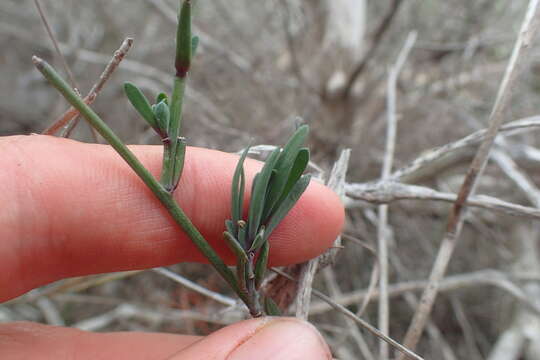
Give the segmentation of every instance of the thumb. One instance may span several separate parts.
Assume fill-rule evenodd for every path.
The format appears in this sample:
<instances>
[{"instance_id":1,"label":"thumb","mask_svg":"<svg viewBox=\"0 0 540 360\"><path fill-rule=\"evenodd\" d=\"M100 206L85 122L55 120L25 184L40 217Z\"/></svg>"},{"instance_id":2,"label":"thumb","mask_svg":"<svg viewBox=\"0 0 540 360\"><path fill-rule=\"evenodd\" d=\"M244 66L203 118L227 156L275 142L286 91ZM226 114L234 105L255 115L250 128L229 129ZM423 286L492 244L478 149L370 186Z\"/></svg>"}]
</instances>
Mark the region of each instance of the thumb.
<instances>
[{"instance_id":1,"label":"thumb","mask_svg":"<svg viewBox=\"0 0 540 360\"><path fill-rule=\"evenodd\" d=\"M204 338L171 357L169 360L184 359L195 360L204 359L229 360L258 359L262 360L279 359L293 360L298 359L306 359L321 360L332 359L329 349L319 332L309 323L293 318L279 318L265 317L267 318L252 319L237 323L222 329Z\"/></svg>"}]
</instances>

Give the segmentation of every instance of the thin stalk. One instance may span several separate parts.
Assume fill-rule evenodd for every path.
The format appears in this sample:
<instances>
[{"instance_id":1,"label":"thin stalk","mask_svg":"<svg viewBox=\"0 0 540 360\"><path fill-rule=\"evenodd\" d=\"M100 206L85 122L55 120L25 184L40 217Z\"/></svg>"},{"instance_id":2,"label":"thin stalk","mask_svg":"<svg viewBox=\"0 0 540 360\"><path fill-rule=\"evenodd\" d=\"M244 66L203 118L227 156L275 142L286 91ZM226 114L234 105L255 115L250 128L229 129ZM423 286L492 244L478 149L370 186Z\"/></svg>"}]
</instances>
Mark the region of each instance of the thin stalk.
<instances>
[{"instance_id":1,"label":"thin stalk","mask_svg":"<svg viewBox=\"0 0 540 360\"><path fill-rule=\"evenodd\" d=\"M173 91L170 101L170 116L171 121L169 129L169 140L164 143L164 148L163 165L161 177L161 182L169 191L173 191L177 184L176 180L178 180L183 166L183 158L176 161L177 157L178 143L180 134L182 114L184 94L185 94L186 81L186 77L182 78L175 75ZM186 146L183 143L179 146Z\"/></svg>"},{"instance_id":2,"label":"thin stalk","mask_svg":"<svg viewBox=\"0 0 540 360\"><path fill-rule=\"evenodd\" d=\"M185 151L185 144L183 140L179 139L181 126L183 104L187 75L190 68L192 55L192 34L191 27L192 17L190 0L186 0L182 5L179 15L176 39L175 72L172 99L171 97L170 111L171 117L168 132L168 140L164 144L163 170L162 171L161 182L169 192L173 192L177 185L180 178L183 167Z\"/></svg>"},{"instance_id":3,"label":"thin stalk","mask_svg":"<svg viewBox=\"0 0 540 360\"><path fill-rule=\"evenodd\" d=\"M64 97L71 105L77 109L80 113L107 141L128 164L167 209L170 214L186 233L197 247L205 256L213 266L228 283L243 301L247 303L247 299L239 289L238 284L232 271L228 268L215 251L199 232L176 202L173 197L140 162L132 152L125 146L121 140L90 107L86 105L83 101L47 62L35 56L32 59L36 67L44 76Z\"/></svg>"},{"instance_id":4,"label":"thin stalk","mask_svg":"<svg viewBox=\"0 0 540 360\"><path fill-rule=\"evenodd\" d=\"M252 251L248 253L247 276L247 296L249 300L249 304L247 304L251 315L254 317L259 317L263 315L260 305L259 298L259 294L256 287L255 282L254 266L255 252Z\"/></svg>"}]
</instances>

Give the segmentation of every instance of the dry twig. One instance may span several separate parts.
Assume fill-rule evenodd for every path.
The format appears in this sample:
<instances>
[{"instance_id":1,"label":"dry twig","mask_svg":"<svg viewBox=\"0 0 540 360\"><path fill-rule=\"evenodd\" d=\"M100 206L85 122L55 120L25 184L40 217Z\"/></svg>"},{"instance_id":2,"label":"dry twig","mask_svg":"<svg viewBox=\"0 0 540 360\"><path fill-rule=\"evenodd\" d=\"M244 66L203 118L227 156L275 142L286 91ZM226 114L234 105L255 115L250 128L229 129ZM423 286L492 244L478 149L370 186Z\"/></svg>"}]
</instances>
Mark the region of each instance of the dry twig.
<instances>
[{"instance_id":1,"label":"dry twig","mask_svg":"<svg viewBox=\"0 0 540 360\"><path fill-rule=\"evenodd\" d=\"M129 51L133 43L133 39L127 37L123 42L119 49L115 51L114 55L107 64L104 70L100 76L98 82L95 83L88 94L83 100L88 105L92 104L103 87L112 74L116 69ZM63 115L41 133L47 135L52 135L75 118L79 116L79 112L74 107L70 107ZM72 129L75 124L75 120L70 127Z\"/></svg>"},{"instance_id":2,"label":"dry twig","mask_svg":"<svg viewBox=\"0 0 540 360\"><path fill-rule=\"evenodd\" d=\"M43 24L52 42L56 52L59 57L71 83L71 85L75 91L80 97L80 92L79 87L76 82L73 74L60 48L59 43L56 38L50 26L45 13L41 5L40 0L34 0L35 5L38 11ZM96 130L90 127L91 132L95 142L98 142L98 136ZM71 131L67 131L64 135L65 137L69 137ZM78 124L76 120L72 125L71 130Z\"/></svg>"},{"instance_id":3,"label":"dry twig","mask_svg":"<svg viewBox=\"0 0 540 360\"><path fill-rule=\"evenodd\" d=\"M486 137L471 164L449 217L447 228L429 278L429 283L420 299L420 305L415 313L404 340L405 346L411 349L415 348L422 334L430 314L438 292L438 288L451 258L462 228L466 203L468 197L474 190L487 162L491 149L503 120L503 112L510 99L510 91L516 80L520 65L525 57L524 54L529 46L536 29L537 18L540 13L540 8L537 0L531 0L506 71L498 92L496 100L489 118L489 126ZM397 359L404 359L400 354Z\"/></svg>"},{"instance_id":4,"label":"dry twig","mask_svg":"<svg viewBox=\"0 0 540 360\"><path fill-rule=\"evenodd\" d=\"M237 301L233 299L223 295L210 290L195 283L165 268L154 268L153 271L183 285L188 288L220 303L232 307L237 305Z\"/></svg>"},{"instance_id":5,"label":"dry twig","mask_svg":"<svg viewBox=\"0 0 540 360\"><path fill-rule=\"evenodd\" d=\"M540 315L540 306L536 305L519 286L514 283L517 281L540 281L540 274L536 273L521 273L507 274L497 270L486 269L474 272L448 276L440 284L439 290L445 292L471 287L477 287L483 285L489 285L494 286L503 290L514 297L521 302L529 309ZM416 281L407 281L389 285L388 293L391 298L403 295L404 293L423 290L427 287L429 281L423 280ZM335 301L340 305L347 306L363 301L368 295L371 300L377 300L380 295L379 290L371 291L367 289L364 289L345 294ZM310 315L320 314L332 309L332 306L319 302L312 305L310 309Z\"/></svg>"},{"instance_id":6,"label":"dry twig","mask_svg":"<svg viewBox=\"0 0 540 360\"><path fill-rule=\"evenodd\" d=\"M392 182L383 182L364 184L347 184L347 198L345 202L347 208L351 208L359 206L365 206L364 202L368 202L376 204L387 203L402 200L422 200L452 202L456 202L457 194L442 192L423 186L411 185ZM540 209L525 206L501 200L494 197L483 195L474 195L467 199L465 203L466 206L481 208L514 216L518 216L533 219L540 219Z\"/></svg>"},{"instance_id":7,"label":"dry twig","mask_svg":"<svg viewBox=\"0 0 540 360\"><path fill-rule=\"evenodd\" d=\"M440 167L440 163L444 162L455 154L460 150L478 144L486 138L488 130L484 129L475 132L463 138L429 151L425 152L420 156L409 164L399 169L392 174L391 180L408 183L414 182L423 174L437 171ZM540 129L540 116L532 116L507 123L501 127L499 133L503 132L510 135L524 131L530 131Z\"/></svg>"},{"instance_id":8,"label":"dry twig","mask_svg":"<svg viewBox=\"0 0 540 360\"><path fill-rule=\"evenodd\" d=\"M73 88L77 91L78 87L73 74L61 50L58 42L51 28L44 10L41 5L40 0L34 0L34 3L37 9L43 24L48 34L48 35L52 42L56 52L60 59Z\"/></svg>"},{"instance_id":9,"label":"dry twig","mask_svg":"<svg viewBox=\"0 0 540 360\"><path fill-rule=\"evenodd\" d=\"M300 264L301 268L298 293L297 294L297 302L296 317L307 319L310 305L312 284L315 274L319 268L330 264L335 256L335 250L341 246L341 239L339 236L334 242L334 249L330 249L324 254L311 260L304 264ZM331 172L327 185L339 195L343 196L345 192L344 188L346 175L348 168L348 163L350 156L350 149L342 150L340 157L336 162Z\"/></svg>"},{"instance_id":10,"label":"dry twig","mask_svg":"<svg viewBox=\"0 0 540 360\"><path fill-rule=\"evenodd\" d=\"M394 18L403 2L402 0L393 0L387 12L374 32L370 47L366 52L362 60L353 70L346 83L343 93L343 97L345 98L349 97L356 82L365 69L370 60L373 58L379 46L382 42L382 37L386 34L390 27Z\"/></svg>"},{"instance_id":11,"label":"dry twig","mask_svg":"<svg viewBox=\"0 0 540 360\"><path fill-rule=\"evenodd\" d=\"M381 180L384 181L389 178L393 164L396 142L397 130L397 116L396 103L397 83L400 73L411 50L416 40L417 36L417 32L411 32L407 37L406 41L399 53L396 61L389 71L387 86L387 127L386 136L385 155L382 169ZM388 242L387 235L389 231L388 218L388 204L383 204L379 206L377 234L378 242L378 255L380 267L380 274L379 287L381 294L379 301L378 314L378 322L379 330L385 334L389 334L389 302L387 293L388 279ZM379 357L384 360L389 358L388 344L381 340Z\"/></svg>"},{"instance_id":12,"label":"dry twig","mask_svg":"<svg viewBox=\"0 0 540 360\"><path fill-rule=\"evenodd\" d=\"M312 289L312 293L330 306L358 324L363 328L382 340L385 341L406 356L412 359L421 360L424 359L381 332L373 326L360 318L340 304L319 291ZM271 268L272 271L292 281L298 281L289 275L276 268Z\"/></svg>"}]
</instances>

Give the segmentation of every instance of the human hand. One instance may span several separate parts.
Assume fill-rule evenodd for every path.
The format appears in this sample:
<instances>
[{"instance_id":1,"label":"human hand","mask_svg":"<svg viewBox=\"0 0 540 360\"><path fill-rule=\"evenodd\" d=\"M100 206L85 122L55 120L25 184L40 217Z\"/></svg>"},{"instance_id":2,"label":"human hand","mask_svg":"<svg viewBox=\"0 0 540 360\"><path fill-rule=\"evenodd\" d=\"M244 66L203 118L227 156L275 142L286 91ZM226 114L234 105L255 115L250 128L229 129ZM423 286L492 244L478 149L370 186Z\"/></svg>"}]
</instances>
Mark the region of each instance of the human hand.
<instances>
[{"instance_id":1,"label":"human hand","mask_svg":"<svg viewBox=\"0 0 540 360\"><path fill-rule=\"evenodd\" d=\"M109 146L78 143L74 141L43 136L13 136L0 139L0 238L0 302L16 297L33 288L62 278L98 273L155 267L186 261L205 261L202 256L153 195L114 151ZM286 318L261 318L239 322L205 337L130 332L101 334L29 323L0 324L0 358L7 359L234 359L326 359L331 357L324 340L312 326L299 320ZM212 150L188 148L183 176L175 196L195 225L223 258L233 264L233 256L228 250L221 237L225 220L229 215L230 182L237 160L236 156ZM329 247L341 229L344 218L343 208L337 196L323 185L312 182L301 199L272 236L269 266L277 266L304 261L319 254ZM134 146L130 147L149 170L157 176L161 163L161 147ZM250 160L245 163L247 190L253 176L260 168L260 163Z\"/></svg>"}]
</instances>

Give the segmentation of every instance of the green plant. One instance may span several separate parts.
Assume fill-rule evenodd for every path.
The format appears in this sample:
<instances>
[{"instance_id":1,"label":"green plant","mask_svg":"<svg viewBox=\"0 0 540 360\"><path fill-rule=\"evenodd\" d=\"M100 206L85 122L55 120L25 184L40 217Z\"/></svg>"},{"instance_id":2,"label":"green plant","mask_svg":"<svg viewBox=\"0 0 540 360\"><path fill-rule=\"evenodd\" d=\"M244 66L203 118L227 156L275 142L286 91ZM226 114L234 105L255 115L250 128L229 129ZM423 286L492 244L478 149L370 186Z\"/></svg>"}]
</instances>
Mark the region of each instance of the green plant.
<instances>
[{"instance_id":1,"label":"green plant","mask_svg":"<svg viewBox=\"0 0 540 360\"><path fill-rule=\"evenodd\" d=\"M140 89L128 82L123 86L128 99L140 115L155 131L161 139L164 147L162 173L159 181L147 170L121 140L106 124L71 88L48 63L34 56L33 63L44 76L80 113L121 156L167 209L172 217L183 229L202 253L247 306L251 315L255 317L265 314L275 315L280 311L270 298L264 298L264 311L260 303L260 287L267 266L269 250L269 236L289 212L308 186L310 179L308 175L302 175L309 161L309 150L302 147L308 133L308 125L301 125L282 149L278 147L269 156L262 169L254 178L251 191L251 197L247 218L244 218L244 190L246 181L243 166L249 147L244 151L233 174L231 204L231 217L225 224L224 239L236 257L236 275L223 261L188 218L173 198L173 194L180 180L184 162L186 142L181 135L181 125L184 95L192 58L197 48L198 38L191 35L191 0L184 0L181 6L176 38L175 74L173 80L173 91L170 98L164 93L159 93L152 106Z\"/></svg>"}]
</instances>

